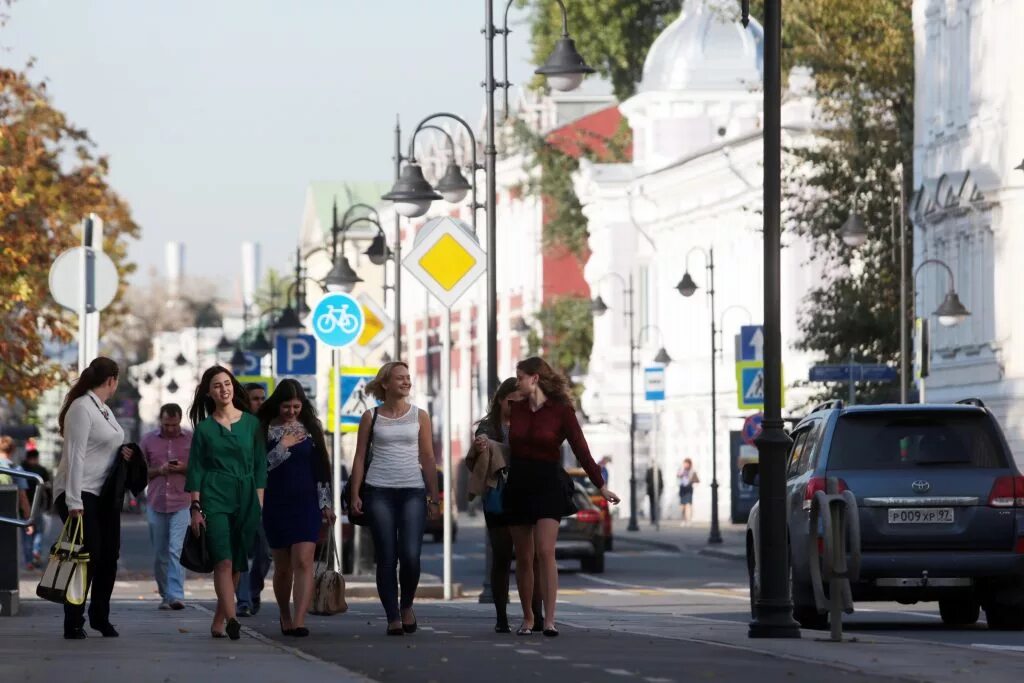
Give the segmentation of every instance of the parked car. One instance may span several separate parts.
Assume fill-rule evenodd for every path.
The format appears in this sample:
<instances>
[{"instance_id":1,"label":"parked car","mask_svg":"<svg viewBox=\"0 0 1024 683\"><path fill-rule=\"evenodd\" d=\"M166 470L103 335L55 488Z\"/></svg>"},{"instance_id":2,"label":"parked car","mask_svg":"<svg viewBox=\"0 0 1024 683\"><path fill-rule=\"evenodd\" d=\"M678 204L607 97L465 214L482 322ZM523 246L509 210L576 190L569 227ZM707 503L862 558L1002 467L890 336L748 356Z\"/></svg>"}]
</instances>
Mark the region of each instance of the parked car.
<instances>
[{"instance_id":1,"label":"parked car","mask_svg":"<svg viewBox=\"0 0 1024 683\"><path fill-rule=\"evenodd\" d=\"M608 503L590 480L583 468L568 468L567 472L576 484L581 485L593 502L602 513L602 527L605 540L603 548L607 551L613 551L613 522L610 508Z\"/></svg>"},{"instance_id":2,"label":"parked car","mask_svg":"<svg viewBox=\"0 0 1024 683\"><path fill-rule=\"evenodd\" d=\"M825 627L828 619L814 608L808 544L816 541L809 524L810 503L816 491L825 490L827 478L837 477L840 490L852 490L858 503L862 554L860 577L852 586L854 600L895 601L904 604L937 600L943 622L953 625L975 624L984 608L989 629L1024 629L1024 481L996 420L980 401L972 399L955 404L844 406L840 400L821 405L795 426L788 462L786 490L794 619L807 628ZM752 605L758 593L759 505L754 506L747 525L747 553ZM745 465L744 480L752 481L758 465Z\"/></svg>"},{"instance_id":3,"label":"parked car","mask_svg":"<svg viewBox=\"0 0 1024 683\"><path fill-rule=\"evenodd\" d=\"M428 517L425 528L425 534L430 535L435 543L439 543L443 541L443 532L444 528L443 515L440 515L437 520L432 520ZM442 470L439 466L437 469L439 500L442 511L445 496L449 493L446 489ZM458 527L456 519L457 513L457 508L453 503L452 510L452 542L454 543L457 538Z\"/></svg>"},{"instance_id":4,"label":"parked car","mask_svg":"<svg viewBox=\"0 0 1024 683\"><path fill-rule=\"evenodd\" d=\"M605 539L603 529L603 517L600 510L591 500L591 496L578 482L575 486L574 502L578 510L576 514L562 519L556 544L556 559L580 559L582 571L590 573L604 573Z\"/></svg>"}]
</instances>

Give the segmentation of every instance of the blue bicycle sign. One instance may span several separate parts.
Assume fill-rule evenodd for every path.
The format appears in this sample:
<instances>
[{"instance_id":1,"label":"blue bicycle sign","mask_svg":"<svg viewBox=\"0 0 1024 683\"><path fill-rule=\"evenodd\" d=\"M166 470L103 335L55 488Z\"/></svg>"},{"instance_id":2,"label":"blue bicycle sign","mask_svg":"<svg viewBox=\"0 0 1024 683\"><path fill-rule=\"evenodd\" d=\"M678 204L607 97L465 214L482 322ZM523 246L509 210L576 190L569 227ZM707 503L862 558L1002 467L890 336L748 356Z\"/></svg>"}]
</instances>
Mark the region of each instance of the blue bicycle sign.
<instances>
[{"instance_id":1,"label":"blue bicycle sign","mask_svg":"<svg viewBox=\"0 0 1024 683\"><path fill-rule=\"evenodd\" d=\"M337 348L345 347L355 342L362 332L364 325L364 315L360 304L350 295L338 292L326 294L313 309L312 318L313 332L320 341L329 346Z\"/></svg>"}]
</instances>

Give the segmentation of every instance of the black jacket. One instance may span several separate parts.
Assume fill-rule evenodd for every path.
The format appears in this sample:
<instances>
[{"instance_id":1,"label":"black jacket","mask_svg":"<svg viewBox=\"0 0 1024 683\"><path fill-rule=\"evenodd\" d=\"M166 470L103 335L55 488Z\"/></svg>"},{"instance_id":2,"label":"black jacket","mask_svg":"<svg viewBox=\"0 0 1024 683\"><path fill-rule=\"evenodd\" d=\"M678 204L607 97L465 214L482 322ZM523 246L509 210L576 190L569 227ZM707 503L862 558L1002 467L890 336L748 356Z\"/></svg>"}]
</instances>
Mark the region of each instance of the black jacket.
<instances>
[{"instance_id":1,"label":"black jacket","mask_svg":"<svg viewBox=\"0 0 1024 683\"><path fill-rule=\"evenodd\" d=\"M107 477L101 491L100 499L120 509L126 490L131 491L135 496L139 496L145 489L148 483L148 473L144 453L136 443L129 443L118 447L115 463ZM131 460L125 460L120 451L125 446L132 450L133 455Z\"/></svg>"}]
</instances>

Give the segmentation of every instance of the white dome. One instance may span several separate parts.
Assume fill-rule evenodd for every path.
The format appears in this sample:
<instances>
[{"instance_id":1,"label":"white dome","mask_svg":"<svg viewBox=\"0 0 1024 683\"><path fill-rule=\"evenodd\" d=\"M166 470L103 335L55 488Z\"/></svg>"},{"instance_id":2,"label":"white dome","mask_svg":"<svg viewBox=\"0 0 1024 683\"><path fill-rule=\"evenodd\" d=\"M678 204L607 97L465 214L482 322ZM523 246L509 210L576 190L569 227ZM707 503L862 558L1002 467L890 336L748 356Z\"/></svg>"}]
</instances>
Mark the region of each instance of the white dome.
<instances>
[{"instance_id":1,"label":"white dome","mask_svg":"<svg viewBox=\"0 0 1024 683\"><path fill-rule=\"evenodd\" d=\"M742 27L738 0L686 0L681 14L654 42L647 56L639 89L643 92L695 89L734 90L760 86L763 62L763 28L752 18L747 28Z\"/></svg>"}]
</instances>

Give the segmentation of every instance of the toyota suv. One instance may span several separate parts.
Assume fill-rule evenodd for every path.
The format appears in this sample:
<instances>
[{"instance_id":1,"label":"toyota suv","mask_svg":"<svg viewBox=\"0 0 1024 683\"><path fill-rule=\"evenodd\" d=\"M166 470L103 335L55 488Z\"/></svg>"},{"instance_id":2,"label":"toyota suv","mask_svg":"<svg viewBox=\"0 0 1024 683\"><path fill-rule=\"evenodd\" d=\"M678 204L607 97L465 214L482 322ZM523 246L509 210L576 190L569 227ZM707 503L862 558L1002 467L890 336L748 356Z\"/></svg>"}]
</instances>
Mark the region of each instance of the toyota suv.
<instances>
[{"instance_id":1,"label":"toyota suv","mask_svg":"<svg viewBox=\"0 0 1024 683\"><path fill-rule=\"evenodd\" d=\"M975 624L984 608L989 629L1024 629L1024 482L996 420L980 401L971 399L955 404L844 406L840 400L821 405L799 422L791 434L793 441L788 457L786 490L794 618L805 628L824 628L828 617L818 613L813 600L808 543L816 543L817 532L809 528L811 501L817 491L825 491L827 479L836 477L840 491L849 490L856 496L859 512L862 559L859 579L852 586L854 600L899 602L938 601L943 622L953 625ZM754 505L747 527L747 557L753 605L758 590L759 506ZM755 474L756 464L744 473L748 482Z\"/></svg>"}]
</instances>

